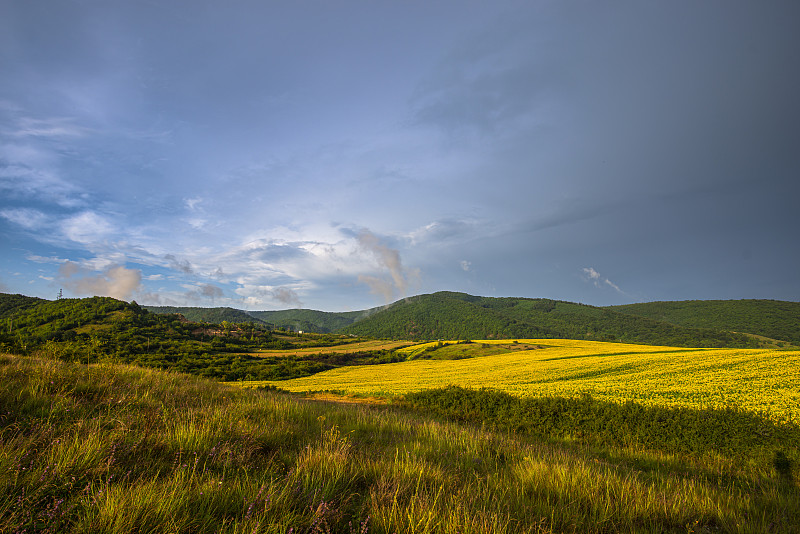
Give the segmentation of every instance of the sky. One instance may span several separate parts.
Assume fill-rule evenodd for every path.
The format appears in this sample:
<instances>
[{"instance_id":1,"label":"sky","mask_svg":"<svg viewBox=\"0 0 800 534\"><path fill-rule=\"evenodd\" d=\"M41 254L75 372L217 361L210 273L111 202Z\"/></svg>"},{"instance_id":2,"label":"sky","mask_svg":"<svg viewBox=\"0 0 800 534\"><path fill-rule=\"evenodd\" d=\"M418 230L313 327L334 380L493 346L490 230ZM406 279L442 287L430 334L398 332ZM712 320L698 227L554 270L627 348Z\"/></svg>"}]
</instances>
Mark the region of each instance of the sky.
<instances>
[{"instance_id":1,"label":"sky","mask_svg":"<svg viewBox=\"0 0 800 534\"><path fill-rule=\"evenodd\" d=\"M253 310L308 308L329 311L362 310L417 294L446 290L485 296L541 297L600 305L666 300L759 298L800 301L800 4L795 1L443 1L0 0L0 291L47 298L104 295L148 305L223 306Z\"/></svg>"}]
</instances>

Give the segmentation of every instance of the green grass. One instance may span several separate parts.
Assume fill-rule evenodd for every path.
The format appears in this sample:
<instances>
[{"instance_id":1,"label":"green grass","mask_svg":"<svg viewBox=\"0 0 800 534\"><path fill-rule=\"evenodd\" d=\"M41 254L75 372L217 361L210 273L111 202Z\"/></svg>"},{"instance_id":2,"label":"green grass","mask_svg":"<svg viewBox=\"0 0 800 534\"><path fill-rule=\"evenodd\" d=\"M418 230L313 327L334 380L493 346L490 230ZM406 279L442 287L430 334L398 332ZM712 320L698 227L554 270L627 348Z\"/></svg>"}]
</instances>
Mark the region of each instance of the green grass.
<instances>
[{"instance_id":1,"label":"green grass","mask_svg":"<svg viewBox=\"0 0 800 534\"><path fill-rule=\"evenodd\" d=\"M0 357L0 532L92 532L359 533L734 532L798 532L800 502L792 458L744 461L721 454L667 453L655 447L597 446L574 437L544 439L455 422L394 406L376 407L315 402L273 391L247 390L181 374L110 364L86 365L12 356Z\"/></svg>"}]
</instances>

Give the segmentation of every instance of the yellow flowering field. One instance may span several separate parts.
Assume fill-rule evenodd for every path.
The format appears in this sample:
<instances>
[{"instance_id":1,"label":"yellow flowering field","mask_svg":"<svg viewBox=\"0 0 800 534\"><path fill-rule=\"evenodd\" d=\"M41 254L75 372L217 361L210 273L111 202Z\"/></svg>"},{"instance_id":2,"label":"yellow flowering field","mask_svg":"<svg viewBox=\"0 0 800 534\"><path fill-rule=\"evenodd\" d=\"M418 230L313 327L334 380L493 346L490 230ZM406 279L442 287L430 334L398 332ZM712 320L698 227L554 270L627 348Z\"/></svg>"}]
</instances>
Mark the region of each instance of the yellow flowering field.
<instances>
[{"instance_id":1,"label":"yellow flowering field","mask_svg":"<svg viewBox=\"0 0 800 534\"><path fill-rule=\"evenodd\" d=\"M415 360L392 364L342 367L307 377L283 381L245 383L250 386L271 384L295 392L330 390L362 395L393 395L451 385L476 388L491 387L519 396L558 396L575 397L587 393L600 400L619 402L632 400L645 405L682 406L697 408L735 407L767 414L773 420L800 423L800 351L780 351L765 349L694 349L572 340L538 339L517 342L546 346L536 350L517 351L459 360ZM486 344L509 344L513 340L480 340Z\"/></svg>"}]
</instances>

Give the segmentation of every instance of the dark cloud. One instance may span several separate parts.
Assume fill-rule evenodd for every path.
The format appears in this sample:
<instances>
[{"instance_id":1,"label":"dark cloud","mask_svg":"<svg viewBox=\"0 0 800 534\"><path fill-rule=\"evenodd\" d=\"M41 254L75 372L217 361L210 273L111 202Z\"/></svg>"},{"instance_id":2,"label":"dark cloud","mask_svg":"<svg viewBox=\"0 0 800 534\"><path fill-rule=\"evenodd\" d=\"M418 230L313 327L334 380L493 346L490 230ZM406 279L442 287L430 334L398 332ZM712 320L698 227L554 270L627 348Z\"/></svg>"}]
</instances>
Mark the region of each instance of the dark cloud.
<instances>
[{"instance_id":1,"label":"dark cloud","mask_svg":"<svg viewBox=\"0 0 800 534\"><path fill-rule=\"evenodd\" d=\"M358 281L369 286L372 293L382 296L387 303L397 296L406 296L410 281L419 277L419 273L403 267L399 251L389 247L378 237L368 230L364 229L357 234L357 240L361 248L371 253L378 262L379 266L387 271L388 277L381 277L365 274L358 275Z\"/></svg>"},{"instance_id":2,"label":"dark cloud","mask_svg":"<svg viewBox=\"0 0 800 534\"><path fill-rule=\"evenodd\" d=\"M189 291L185 294L188 299L196 301L199 300L211 300L212 304L215 300L224 297L224 291L219 287L212 284L201 284L194 289Z\"/></svg>"},{"instance_id":3,"label":"dark cloud","mask_svg":"<svg viewBox=\"0 0 800 534\"><path fill-rule=\"evenodd\" d=\"M250 257L266 263L297 259L307 256L308 252L301 247L302 243L267 243L256 246L253 246L249 253Z\"/></svg>"},{"instance_id":4,"label":"dark cloud","mask_svg":"<svg viewBox=\"0 0 800 534\"><path fill-rule=\"evenodd\" d=\"M65 0L43 10L36 2L5 3L0 20L0 233L9 274L2 278L13 291L50 295L58 264L34 262L25 256L122 265L134 262L145 271L137 296L160 293L160 301L234 303L226 294L299 306L298 290L308 305L355 310L416 291L465 290L476 293L550 297L601 304L637 299L766 297L800 300L797 276L800 181L800 71L794 67L800 43L798 2L710 1L699 3L630 3L498 2L341 5L235 5L225 9L212 3L99 3ZM64 263L62 276L85 290L110 290L127 272L76 271Z\"/></svg>"},{"instance_id":5,"label":"dark cloud","mask_svg":"<svg viewBox=\"0 0 800 534\"><path fill-rule=\"evenodd\" d=\"M413 232L411 236L413 241L427 242L440 245L444 242L472 237L479 230L477 221L451 218L446 218L437 220Z\"/></svg>"},{"instance_id":6,"label":"dark cloud","mask_svg":"<svg viewBox=\"0 0 800 534\"><path fill-rule=\"evenodd\" d=\"M185 259L180 260L175 256L171 254L168 254L163 257L169 262L169 268L174 270L179 271L185 274L192 274L194 271L189 261Z\"/></svg>"},{"instance_id":7,"label":"dark cloud","mask_svg":"<svg viewBox=\"0 0 800 534\"><path fill-rule=\"evenodd\" d=\"M279 287L271 291L271 295L279 302L288 306L293 306L298 308L302 307L302 303L296 292L289 288L285 287Z\"/></svg>"}]
</instances>

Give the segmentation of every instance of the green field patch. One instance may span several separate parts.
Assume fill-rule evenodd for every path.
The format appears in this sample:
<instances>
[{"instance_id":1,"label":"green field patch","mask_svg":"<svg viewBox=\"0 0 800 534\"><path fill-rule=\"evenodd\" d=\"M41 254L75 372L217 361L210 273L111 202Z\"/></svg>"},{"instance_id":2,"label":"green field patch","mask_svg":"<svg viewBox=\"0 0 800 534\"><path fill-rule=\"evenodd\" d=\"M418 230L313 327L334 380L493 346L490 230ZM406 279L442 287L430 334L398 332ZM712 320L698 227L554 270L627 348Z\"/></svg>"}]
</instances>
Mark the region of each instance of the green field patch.
<instances>
[{"instance_id":1,"label":"green field patch","mask_svg":"<svg viewBox=\"0 0 800 534\"><path fill-rule=\"evenodd\" d=\"M439 340L439 341L413 345L406 348L398 349L396 352L407 355L407 360L419 359L452 360L494 355L517 351L535 350L545 348L545 345L520 342L515 340L471 341L451 341Z\"/></svg>"}]
</instances>

